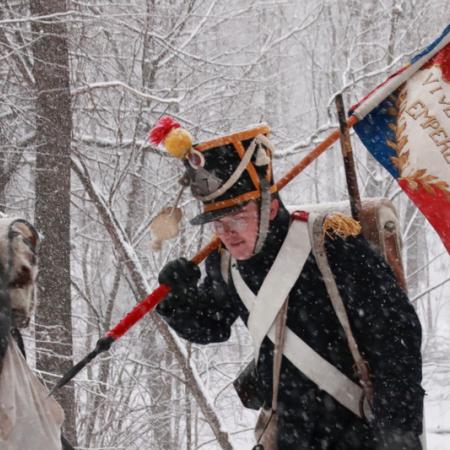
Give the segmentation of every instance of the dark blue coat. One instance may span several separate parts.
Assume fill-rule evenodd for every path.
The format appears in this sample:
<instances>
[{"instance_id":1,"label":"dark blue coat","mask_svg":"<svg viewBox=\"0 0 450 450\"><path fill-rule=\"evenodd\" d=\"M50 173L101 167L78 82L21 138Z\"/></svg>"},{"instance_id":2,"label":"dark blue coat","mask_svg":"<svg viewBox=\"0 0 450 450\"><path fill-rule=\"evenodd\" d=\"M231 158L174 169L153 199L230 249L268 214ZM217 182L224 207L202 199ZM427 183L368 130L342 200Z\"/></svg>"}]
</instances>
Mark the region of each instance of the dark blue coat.
<instances>
[{"instance_id":1,"label":"dark blue coat","mask_svg":"<svg viewBox=\"0 0 450 450\"><path fill-rule=\"evenodd\" d=\"M422 429L423 391L421 387L421 328L415 311L385 261L373 251L362 237L327 239L326 246L329 261L346 308L355 338L363 356L369 363L374 389L374 421L370 424L356 416L319 388L285 358L282 363L279 396L279 450L421 450L419 439ZM192 342L202 344L225 341L229 338L232 324L239 316L246 324L249 313L238 296L231 281L226 285L220 272L220 255L215 251L206 261L206 277L198 287L194 286L179 296L171 295L158 307L158 311L180 336ZM357 381L353 371L353 360L348 347L343 329L337 319L314 257L310 253L302 272L290 293L287 326L317 352L353 380ZM288 231L290 215L283 208L271 225L269 237L261 253L248 260L236 263L243 278L256 295ZM272 391L272 361L273 343L266 337L262 344L256 374L257 391L261 401L270 406Z\"/></svg>"}]
</instances>

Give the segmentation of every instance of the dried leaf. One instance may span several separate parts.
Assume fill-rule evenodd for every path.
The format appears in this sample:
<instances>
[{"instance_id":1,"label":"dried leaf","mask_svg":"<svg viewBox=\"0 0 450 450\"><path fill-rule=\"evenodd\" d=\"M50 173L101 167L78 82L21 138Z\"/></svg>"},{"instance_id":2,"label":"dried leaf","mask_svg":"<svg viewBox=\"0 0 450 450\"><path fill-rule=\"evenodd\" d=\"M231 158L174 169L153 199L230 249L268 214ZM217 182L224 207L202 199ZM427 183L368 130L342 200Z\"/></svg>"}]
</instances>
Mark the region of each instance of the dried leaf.
<instances>
[{"instance_id":1,"label":"dried leaf","mask_svg":"<svg viewBox=\"0 0 450 450\"><path fill-rule=\"evenodd\" d=\"M407 122L403 121L397 125L398 135L402 136L406 128L406 123Z\"/></svg>"},{"instance_id":2,"label":"dried leaf","mask_svg":"<svg viewBox=\"0 0 450 450\"><path fill-rule=\"evenodd\" d=\"M386 125L395 133L397 133L397 125L395 123L391 122Z\"/></svg>"},{"instance_id":3,"label":"dried leaf","mask_svg":"<svg viewBox=\"0 0 450 450\"><path fill-rule=\"evenodd\" d=\"M395 157L390 157L390 159L394 166L398 169L400 169L400 167L399 158Z\"/></svg>"},{"instance_id":4,"label":"dried leaf","mask_svg":"<svg viewBox=\"0 0 450 450\"><path fill-rule=\"evenodd\" d=\"M398 113L398 110L396 108L392 107L391 107L387 109L387 114L392 115L390 116L396 117Z\"/></svg>"},{"instance_id":5,"label":"dried leaf","mask_svg":"<svg viewBox=\"0 0 450 450\"><path fill-rule=\"evenodd\" d=\"M406 166L408 162L408 158L407 154L401 154L399 158L399 163L402 168Z\"/></svg>"},{"instance_id":6,"label":"dried leaf","mask_svg":"<svg viewBox=\"0 0 450 450\"><path fill-rule=\"evenodd\" d=\"M389 139L387 139L386 142L387 145L391 148L396 151L397 154L397 144L391 140Z\"/></svg>"},{"instance_id":7,"label":"dried leaf","mask_svg":"<svg viewBox=\"0 0 450 450\"><path fill-rule=\"evenodd\" d=\"M416 171L413 175L414 178L418 178L424 176L426 173L426 169L420 169Z\"/></svg>"},{"instance_id":8,"label":"dried leaf","mask_svg":"<svg viewBox=\"0 0 450 450\"><path fill-rule=\"evenodd\" d=\"M409 188L413 189L414 190L418 189L418 183L416 183L413 179L409 178L407 178L407 180Z\"/></svg>"},{"instance_id":9,"label":"dried leaf","mask_svg":"<svg viewBox=\"0 0 450 450\"><path fill-rule=\"evenodd\" d=\"M408 138L406 136L402 136L401 139L399 139L397 144L398 148L398 152L401 153L403 148L408 142Z\"/></svg>"},{"instance_id":10,"label":"dried leaf","mask_svg":"<svg viewBox=\"0 0 450 450\"><path fill-rule=\"evenodd\" d=\"M449 186L448 183L442 180L438 180L434 185L437 189L444 190L442 191L448 190Z\"/></svg>"}]
</instances>

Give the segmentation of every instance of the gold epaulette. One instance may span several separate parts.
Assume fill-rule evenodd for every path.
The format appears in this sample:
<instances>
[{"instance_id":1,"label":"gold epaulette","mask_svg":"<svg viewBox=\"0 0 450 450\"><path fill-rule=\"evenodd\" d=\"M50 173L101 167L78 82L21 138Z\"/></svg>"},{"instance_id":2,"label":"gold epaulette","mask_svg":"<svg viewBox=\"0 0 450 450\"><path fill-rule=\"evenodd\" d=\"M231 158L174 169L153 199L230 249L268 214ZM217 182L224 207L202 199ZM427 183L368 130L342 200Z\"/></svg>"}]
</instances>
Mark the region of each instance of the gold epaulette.
<instances>
[{"instance_id":1,"label":"gold epaulette","mask_svg":"<svg viewBox=\"0 0 450 450\"><path fill-rule=\"evenodd\" d=\"M345 239L349 236L358 236L361 232L361 226L359 222L352 218L341 213L335 212L327 215L323 223L322 229L323 231L323 237L327 236L332 239L335 239L336 235L342 239Z\"/></svg>"}]
</instances>

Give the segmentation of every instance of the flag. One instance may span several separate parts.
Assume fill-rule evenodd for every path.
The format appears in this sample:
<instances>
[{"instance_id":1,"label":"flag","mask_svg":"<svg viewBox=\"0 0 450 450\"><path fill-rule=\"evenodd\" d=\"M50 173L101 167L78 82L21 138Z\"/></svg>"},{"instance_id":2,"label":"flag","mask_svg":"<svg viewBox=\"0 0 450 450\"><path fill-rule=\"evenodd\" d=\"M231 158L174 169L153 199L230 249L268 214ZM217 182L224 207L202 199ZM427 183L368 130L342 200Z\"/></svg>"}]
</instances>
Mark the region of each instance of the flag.
<instances>
[{"instance_id":1,"label":"flag","mask_svg":"<svg viewBox=\"0 0 450 450\"><path fill-rule=\"evenodd\" d=\"M413 58L410 63L391 76L351 109L350 113L355 115L359 120L354 128L362 142L376 159L386 168L424 215L440 236L448 252L450 253L450 25L448 25L439 37Z\"/></svg>"}]
</instances>

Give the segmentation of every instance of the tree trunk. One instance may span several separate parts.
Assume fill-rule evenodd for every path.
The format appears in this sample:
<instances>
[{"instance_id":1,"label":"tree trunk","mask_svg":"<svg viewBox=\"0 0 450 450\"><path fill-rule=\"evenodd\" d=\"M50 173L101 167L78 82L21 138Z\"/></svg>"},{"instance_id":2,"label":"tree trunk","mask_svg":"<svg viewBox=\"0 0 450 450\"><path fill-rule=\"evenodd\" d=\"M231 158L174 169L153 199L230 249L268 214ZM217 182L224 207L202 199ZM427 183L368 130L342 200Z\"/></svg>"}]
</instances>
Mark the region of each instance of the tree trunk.
<instances>
[{"instance_id":1,"label":"tree trunk","mask_svg":"<svg viewBox=\"0 0 450 450\"><path fill-rule=\"evenodd\" d=\"M72 367L72 344L70 262L70 151L72 124L69 85L69 60L67 30L66 24L56 17L41 22L32 21L32 31L34 36L33 51L34 62L33 71L37 96L36 103L36 132L37 136L36 157L36 199L35 220L37 227L45 237L39 254L40 262L40 270L38 296L39 302L36 312L36 354L37 368L48 373L60 375ZM74 392L72 388L65 388L56 395L65 412L65 435L72 444L76 444L76 433ZM66 0L30 0L31 16L49 16L66 12ZM51 383L55 383L55 378L51 378Z\"/></svg>"}]
</instances>

